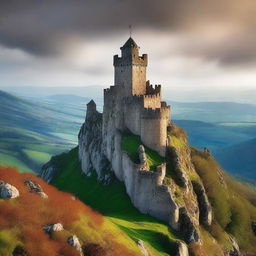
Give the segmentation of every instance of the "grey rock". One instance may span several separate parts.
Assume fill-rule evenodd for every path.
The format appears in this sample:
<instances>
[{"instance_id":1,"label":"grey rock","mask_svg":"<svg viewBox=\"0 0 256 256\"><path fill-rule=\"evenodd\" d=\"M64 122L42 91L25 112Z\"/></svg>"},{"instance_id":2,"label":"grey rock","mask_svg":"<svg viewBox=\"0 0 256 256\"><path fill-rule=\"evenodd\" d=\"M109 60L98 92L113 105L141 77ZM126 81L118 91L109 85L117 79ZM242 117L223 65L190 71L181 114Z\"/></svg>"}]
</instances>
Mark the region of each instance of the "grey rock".
<instances>
[{"instance_id":1,"label":"grey rock","mask_svg":"<svg viewBox=\"0 0 256 256\"><path fill-rule=\"evenodd\" d=\"M3 181L0 181L0 198L5 199L13 199L19 197L19 192L17 188L11 185L10 184Z\"/></svg>"},{"instance_id":2,"label":"grey rock","mask_svg":"<svg viewBox=\"0 0 256 256\"><path fill-rule=\"evenodd\" d=\"M77 236L73 235L71 236L69 236L67 240L67 243L73 247L78 251L79 251L81 256L83 256L82 247Z\"/></svg>"},{"instance_id":3,"label":"grey rock","mask_svg":"<svg viewBox=\"0 0 256 256\"><path fill-rule=\"evenodd\" d=\"M184 242L180 241L179 240L176 244L177 248L176 256L189 256L188 248L186 244Z\"/></svg>"},{"instance_id":4,"label":"grey rock","mask_svg":"<svg viewBox=\"0 0 256 256\"><path fill-rule=\"evenodd\" d=\"M232 256L241 256L241 253L239 247L235 238L231 236L230 235L229 239L232 244L232 248L233 249L229 250L229 254L227 255Z\"/></svg>"},{"instance_id":5,"label":"grey rock","mask_svg":"<svg viewBox=\"0 0 256 256\"><path fill-rule=\"evenodd\" d=\"M138 240L137 243L138 246L140 250L144 256L150 256L150 255L143 241L142 240Z\"/></svg>"},{"instance_id":6,"label":"grey rock","mask_svg":"<svg viewBox=\"0 0 256 256\"><path fill-rule=\"evenodd\" d=\"M39 184L38 184L32 180L30 179L26 179L24 182L24 184L28 187L29 191L29 192L38 194L40 197L44 198L48 198L48 195L45 193L44 192Z\"/></svg>"},{"instance_id":7,"label":"grey rock","mask_svg":"<svg viewBox=\"0 0 256 256\"><path fill-rule=\"evenodd\" d=\"M206 226L210 226L212 222L212 208L209 201L203 185L200 183L196 181L192 181L193 188L195 193L196 193L199 207L199 212L200 210L199 217L200 223Z\"/></svg>"},{"instance_id":8,"label":"grey rock","mask_svg":"<svg viewBox=\"0 0 256 256\"><path fill-rule=\"evenodd\" d=\"M64 230L63 225L60 223L57 223L53 224L49 224L43 227L43 230L48 234L53 234L51 233L56 232L63 231Z\"/></svg>"}]
</instances>

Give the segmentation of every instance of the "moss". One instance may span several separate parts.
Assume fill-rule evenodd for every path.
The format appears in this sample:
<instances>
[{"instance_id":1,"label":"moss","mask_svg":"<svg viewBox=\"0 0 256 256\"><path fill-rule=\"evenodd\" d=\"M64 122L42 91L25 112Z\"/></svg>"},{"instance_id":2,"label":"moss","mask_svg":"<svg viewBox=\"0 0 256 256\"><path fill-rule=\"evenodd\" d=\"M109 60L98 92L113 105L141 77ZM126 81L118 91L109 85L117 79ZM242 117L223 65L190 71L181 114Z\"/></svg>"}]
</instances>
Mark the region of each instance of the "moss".
<instances>
[{"instance_id":1,"label":"moss","mask_svg":"<svg viewBox=\"0 0 256 256\"><path fill-rule=\"evenodd\" d=\"M140 139L140 137L132 134L123 134L122 136L121 149L127 153L134 163L138 164L139 162L138 147L143 144ZM155 151L152 150L147 147L143 146L145 147L145 151L147 158L147 163L150 169L150 170L155 171L157 167L158 166L164 162L165 162L165 158L161 156Z\"/></svg>"}]
</instances>

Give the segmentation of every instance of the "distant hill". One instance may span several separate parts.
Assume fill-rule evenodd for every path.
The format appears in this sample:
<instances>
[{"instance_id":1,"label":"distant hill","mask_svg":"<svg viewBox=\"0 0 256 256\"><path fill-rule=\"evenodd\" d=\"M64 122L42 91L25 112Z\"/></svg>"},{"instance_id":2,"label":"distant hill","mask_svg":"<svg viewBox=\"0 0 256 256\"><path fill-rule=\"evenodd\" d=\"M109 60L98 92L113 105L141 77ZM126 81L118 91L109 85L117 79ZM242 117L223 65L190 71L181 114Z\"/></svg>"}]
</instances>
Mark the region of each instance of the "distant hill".
<instances>
[{"instance_id":1,"label":"distant hill","mask_svg":"<svg viewBox=\"0 0 256 256\"><path fill-rule=\"evenodd\" d=\"M77 134L83 118L76 113L72 114L72 108L67 111L61 105L58 107L46 102L44 103L40 103L22 99L2 91L0 91L0 101L1 105L0 110L0 163L19 167L22 171L27 170L38 170L42 164L49 160L52 155L65 151L77 143Z\"/></svg>"},{"instance_id":2,"label":"distant hill","mask_svg":"<svg viewBox=\"0 0 256 256\"><path fill-rule=\"evenodd\" d=\"M245 104L230 102L201 102L191 103L175 102L166 100L171 105L173 118L176 119L195 120L214 123L219 122L256 122L256 105L249 104Z\"/></svg>"},{"instance_id":3,"label":"distant hill","mask_svg":"<svg viewBox=\"0 0 256 256\"><path fill-rule=\"evenodd\" d=\"M215 156L223 167L228 171L232 173L252 179L256 182L256 138L251 140L235 145L219 150L215 153Z\"/></svg>"},{"instance_id":4,"label":"distant hill","mask_svg":"<svg viewBox=\"0 0 256 256\"><path fill-rule=\"evenodd\" d=\"M189 141L191 145L195 146L201 149L205 147L209 148L211 151L220 149L229 146L243 142L251 139L256 136L256 123L253 125L245 123L227 124L209 123L200 121L188 120L173 120L173 122L177 124L185 130L188 136Z\"/></svg>"}]
</instances>

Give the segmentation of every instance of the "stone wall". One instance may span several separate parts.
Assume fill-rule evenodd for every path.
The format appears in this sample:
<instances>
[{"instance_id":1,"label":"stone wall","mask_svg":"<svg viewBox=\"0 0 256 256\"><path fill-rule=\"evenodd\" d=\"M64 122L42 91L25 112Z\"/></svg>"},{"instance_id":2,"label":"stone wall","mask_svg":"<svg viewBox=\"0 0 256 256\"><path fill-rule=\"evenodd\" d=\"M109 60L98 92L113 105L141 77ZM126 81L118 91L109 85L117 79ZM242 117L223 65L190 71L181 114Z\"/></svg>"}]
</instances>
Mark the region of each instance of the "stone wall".
<instances>
[{"instance_id":1,"label":"stone wall","mask_svg":"<svg viewBox=\"0 0 256 256\"><path fill-rule=\"evenodd\" d=\"M165 152L167 143L167 128L170 118L170 109L171 108L167 107L166 108L156 109L151 109L151 108L143 110L141 118L141 131L140 133L142 142L148 147L158 152L161 156L165 156Z\"/></svg>"}]
</instances>

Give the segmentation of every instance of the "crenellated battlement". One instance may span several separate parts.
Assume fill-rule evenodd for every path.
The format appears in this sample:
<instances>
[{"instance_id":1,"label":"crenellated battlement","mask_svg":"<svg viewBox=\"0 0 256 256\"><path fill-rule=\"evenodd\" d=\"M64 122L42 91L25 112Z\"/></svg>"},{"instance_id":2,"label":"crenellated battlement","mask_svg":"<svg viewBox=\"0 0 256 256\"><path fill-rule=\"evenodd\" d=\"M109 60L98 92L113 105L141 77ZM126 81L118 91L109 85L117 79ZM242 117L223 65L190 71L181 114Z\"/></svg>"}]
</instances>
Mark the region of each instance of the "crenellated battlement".
<instances>
[{"instance_id":1,"label":"crenellated battlement","mask_svg":"<svg viewBox=\"0 0 256 256\"><path fill-rule=\"evenodd\" d=\"M142 112L142 118L145 119L168 119L169 121L170 115L170 108L168 105L167 107L155 108L144 108Z\"/></svg>"},{"instance_id":2,"label":"crenellated battlement","mask_svg":"<svg viewBox=\"0 0 256 256\"><path fill-rule=\"evenodd\" d=\"M161 85L157 85L153 86L152 83L151 85L149 79L146 83L146 95L150 95L161 94Z\"/></svg>"},{"instance_id":3,"label":"crenellated battlement","mask_svg":"<svg viewBox=\"0 0 256 256\"><path fill-rule=\"evenodd\" d=\"M118 55L114 55L113 60L113 64L115 67L118 66L122 66L120 67L127 66L135 65L142 66L147 66L148 62L148 58L147 54L143 54L142 56L132 56L134 55L127 56L123 56L119 57Z\"/></svg>"}]
</instances>

